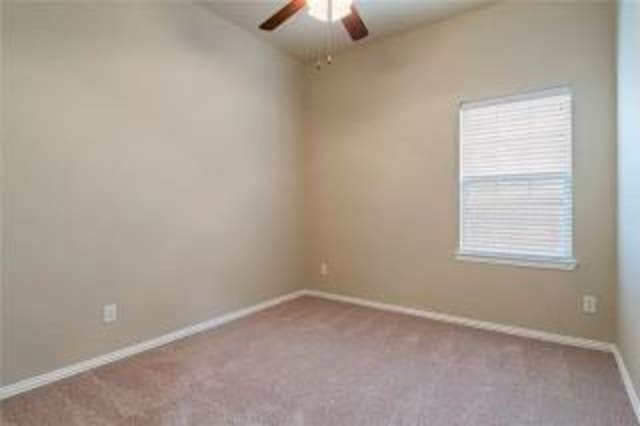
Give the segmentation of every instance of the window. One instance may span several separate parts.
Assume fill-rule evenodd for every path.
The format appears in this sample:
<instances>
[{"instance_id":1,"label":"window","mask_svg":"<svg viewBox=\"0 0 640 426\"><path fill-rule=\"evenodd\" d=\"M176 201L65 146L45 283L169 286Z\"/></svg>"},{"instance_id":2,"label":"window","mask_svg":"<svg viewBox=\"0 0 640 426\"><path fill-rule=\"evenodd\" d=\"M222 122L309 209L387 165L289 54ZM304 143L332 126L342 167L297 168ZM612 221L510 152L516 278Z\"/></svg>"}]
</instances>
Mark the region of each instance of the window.
<instances>
[{"instance_id":1,"label":"window","mask_svg":"<svg viewBox=\"0 0 640 426\"><path fill-rule=\"evenodd\" d=\"M496 99L462 104L460 111L460 237L458 258L464 260L571 269L575 267L572 238L573 220L572 196L573 188L572 163L572 97L568 88L561 88Z\"/></svg>"}]
</instances>

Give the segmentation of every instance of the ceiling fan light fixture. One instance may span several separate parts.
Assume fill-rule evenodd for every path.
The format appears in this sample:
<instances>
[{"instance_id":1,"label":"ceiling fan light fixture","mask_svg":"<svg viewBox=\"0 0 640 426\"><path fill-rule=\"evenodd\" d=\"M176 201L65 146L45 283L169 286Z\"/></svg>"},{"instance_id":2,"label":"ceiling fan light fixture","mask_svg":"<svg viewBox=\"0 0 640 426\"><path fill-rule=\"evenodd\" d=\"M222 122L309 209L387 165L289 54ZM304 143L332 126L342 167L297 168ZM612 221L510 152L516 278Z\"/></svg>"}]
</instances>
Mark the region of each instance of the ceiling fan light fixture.
<instances>
[{"instance_id":1,"label":"ceiling fan light fixture","mask_svg":"<svg viewBox=\"0 0 640 426\"><path fill-rule=\"evenodd\" d=\"M329 21L329 4L331 4L331 21L337 21L351 14L351 8L353 0L305 0L309 8L309 15L321 21Z\"/></svg>"}]
</instances>

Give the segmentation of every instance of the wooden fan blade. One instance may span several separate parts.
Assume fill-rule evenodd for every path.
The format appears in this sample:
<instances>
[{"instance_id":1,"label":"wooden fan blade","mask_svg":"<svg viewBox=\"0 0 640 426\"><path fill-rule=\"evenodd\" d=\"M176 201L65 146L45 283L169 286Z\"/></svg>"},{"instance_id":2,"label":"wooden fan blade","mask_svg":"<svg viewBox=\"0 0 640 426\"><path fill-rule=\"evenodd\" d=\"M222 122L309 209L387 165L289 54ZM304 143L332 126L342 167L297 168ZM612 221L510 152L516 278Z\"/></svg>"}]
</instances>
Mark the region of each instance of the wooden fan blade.
<instances>
[{"instance_id":1,"label":"wooden fan blade","mask_svg":"<svg viewBox=\"0 0 640 426\"><path fill-rule=\"evenodd\" d=\"M268 31L272 31L278 27L301 9L305 7L307 1L303 0L291 0L287 5L282 8L273 15L259 26L260 29Z\"/></svg>"},{"instance_id":2,"label":"wooden fan blade","mask_svg":"<svg viewBox=\"0 0 640 426\"><path fill-rule=\"evenodd\" d=\"M351 14L347 16L342 19L343 24L353 40L356 41L360 40L366 37L369 33L369 32L355 6L351 4Z\"/></svg>"}]
</instances>

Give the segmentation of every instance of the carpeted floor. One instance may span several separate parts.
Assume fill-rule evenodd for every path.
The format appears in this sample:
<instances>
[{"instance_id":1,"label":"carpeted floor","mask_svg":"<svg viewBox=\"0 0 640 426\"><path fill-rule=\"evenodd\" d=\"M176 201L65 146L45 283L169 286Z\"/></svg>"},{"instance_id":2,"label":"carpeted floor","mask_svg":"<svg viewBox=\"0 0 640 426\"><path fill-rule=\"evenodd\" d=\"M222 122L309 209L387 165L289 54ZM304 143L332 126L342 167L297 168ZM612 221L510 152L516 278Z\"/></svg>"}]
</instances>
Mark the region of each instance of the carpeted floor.
<instances>
[{"instance_id":1,"label":"carpeted floor","mask_svg":"<svg viewBox=\"0 0 640 426\"><path fill-rule=\"evenodd\" d=\"M478 425L555 425L580 426L637 425L612 355L519 338L308 297L304 297L213 330L13 398L2 403L4 425L208 425L427 425L431 426Z\"/></svg>"}]
</instances>

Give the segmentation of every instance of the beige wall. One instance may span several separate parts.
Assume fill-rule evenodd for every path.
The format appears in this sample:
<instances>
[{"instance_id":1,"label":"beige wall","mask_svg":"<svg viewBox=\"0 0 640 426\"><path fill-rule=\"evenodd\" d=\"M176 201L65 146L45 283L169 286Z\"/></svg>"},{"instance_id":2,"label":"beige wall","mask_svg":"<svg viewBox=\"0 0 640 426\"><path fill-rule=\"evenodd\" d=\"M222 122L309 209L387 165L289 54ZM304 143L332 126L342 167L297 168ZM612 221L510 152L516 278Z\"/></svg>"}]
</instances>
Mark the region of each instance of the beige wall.
<instances>
[{"instance_id":1,"label":"beige wall","mask_svg":"<svg viewBox=\"0 0 640 426\"><path fill-rule=\"evenodd\" d=\"M4 177L4 164L3 160L4 142L3 119L3 86L2 82L3 78L3 40L2 21L4 0L0 0L0 387L3 383L4 360L3 355L3 331L4 327L3 306L3 257L2 253L3 243L3 228L2 230Z\"/></svg>"},{"instance_id":2,"label":"beige wall","mask_svg":"<svg viewBox=\"0 0 640 426\"><path fill-rule=\"evenodd\" d=\"M619 297L618 340L625 362L636 385L637 391L640 395L640 311L639 307L640 297L640 224L638 220L640 216L640 38L640 2L625 1L620 3L618 13L618 146L618 209Z\"/></svg>"},{"instance_id":3,"label":"beige wall","mask_svg":"<svg viewBox=\"0 0 640 426\"><path fill-rule=\"evenodd\" d=\"M299 254L300 221L299 152L300 132L297 124L302 92L300 67L287 57L211 14L206 8L186 4L102 3L7 4L2 23L5 50L4 79L6 144L5 241L5 384L97 355L299 288L302 281ZM107 303L119 303L120 319L111 325L101 324L101 307Z\"/></svg>"},{"instance_id":4,"label":"beige wall","mask_svg":"<svg viewBox=\"0 0 640 426\"><path fill-rule=\"evenodd\" d=\"M615 8L613 3L535 2L503 2L340 55L331 66L309 76L312 85L309 103L310 138L306 153L309 225L306 234L309 243L306 269L312 287L382 301L589 338L613 341L615 334L615 86ZM453 257L457 244L457 109L460 102L567 83L574 89L575 108L575 247L580 266L575 272L569 272L456 262ZM600 314L588 317L581 312L581 297L586 293L600 297ZM318 275L321 259L329 261L330 276L323 280Z\"/></svg>"},{"instance_id":5,"label":"beige wall","mask_svg":"<svg viewBox=\"0 0 640 426\"><path fill-rule=\"evenodd\" d=\"M6 384L210 318L217 314L305 286L394 303L579 336L612 341L615 335L615 33L613 4L503 2L340 55L333 66L309 74L305 117L301 113L303 85L299 65L198 6L159 4L12 4L5 8L1 26L5 43L4 114L6 128L4 224L4 313ZM568 83L575 95L576 253L581 267L569 272L454 262L457 240L457 107L459 102ZM584 293L600 296L600 314L586 317L579 309ZM120 320L108 326L101 323L101 308L104 303L119 303ZM329 260L330 276L319 278L319 262ZM302 203L301 175L307 192ZM301 216L307 225L301 234Z\"/></svg>"}]
</instances>

